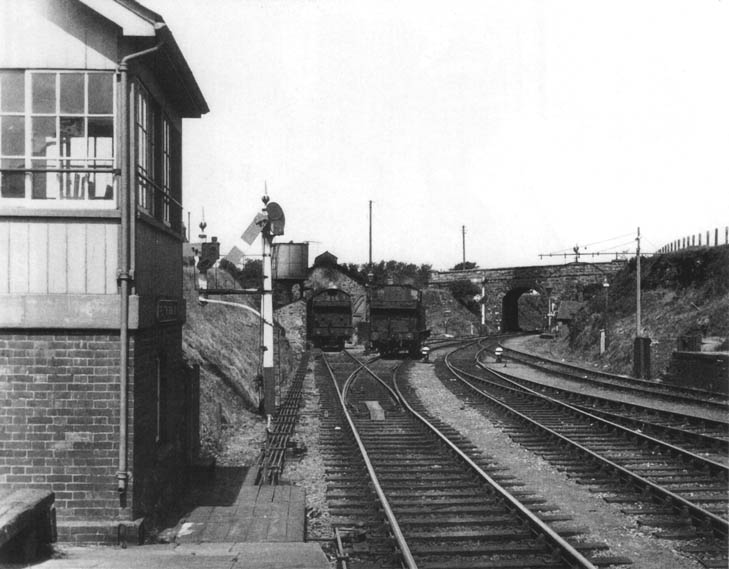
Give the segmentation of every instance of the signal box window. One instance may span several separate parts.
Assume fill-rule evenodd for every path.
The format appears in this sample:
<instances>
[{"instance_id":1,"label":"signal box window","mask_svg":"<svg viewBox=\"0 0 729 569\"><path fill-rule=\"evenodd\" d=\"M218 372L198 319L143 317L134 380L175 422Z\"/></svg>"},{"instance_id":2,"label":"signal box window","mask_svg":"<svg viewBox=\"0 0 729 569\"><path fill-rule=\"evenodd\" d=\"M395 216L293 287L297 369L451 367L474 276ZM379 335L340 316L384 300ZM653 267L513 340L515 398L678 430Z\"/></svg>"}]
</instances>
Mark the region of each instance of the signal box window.
<instances>
[{"instance_id":1,"label":"signal box window","mask_svg":"<svg viewBox=\"0 0 729 569\"><path fill-rule=\"evenodd\" d=\"M137 204L146 213L176 231L180 231L182 226L181 181L181 139L179 131L173 126L169 118L142 85L136 85L135 107L136 169Z\"/></svg>"},{"instance_id":2,"label":"signal box window","mask_svg":"<svg viewBox=\"0 0 729 569\"><path fill-rule=\"evenodd\" d=\"M0 198L4 205L22 204L58 207L81 207L86 204L96 207L115 207L114 178L114 82L112 72L72 72L0 70Z\"/></svg>"}]
</instances>

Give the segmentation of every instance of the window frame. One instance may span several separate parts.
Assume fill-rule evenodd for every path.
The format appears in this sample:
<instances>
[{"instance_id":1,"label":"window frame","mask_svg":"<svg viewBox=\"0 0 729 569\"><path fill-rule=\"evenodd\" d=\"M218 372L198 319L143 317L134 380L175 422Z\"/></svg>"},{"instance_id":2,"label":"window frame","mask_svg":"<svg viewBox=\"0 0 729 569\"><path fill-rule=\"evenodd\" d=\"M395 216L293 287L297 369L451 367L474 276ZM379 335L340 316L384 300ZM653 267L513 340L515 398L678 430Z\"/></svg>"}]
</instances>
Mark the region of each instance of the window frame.
<instances>
[{"instance_id":1,"label":"window frame","mask_svg":"<svg viewBox=\"0 0 729 569\"><path fill-rule=\"evenodd\" d=\"M181 136L173 121L156 100L150 91L140 80L134 83L134 111L135 163L134 167L135 177L134 183L138 209L171 230L182 234L182 222L181 183Z\"/></svg>"},{"instance_id":2,"label":"window frame","mask_svg":"<svg viewBox=\"0 0 729 569\"><path fill-rule=\"evenodd\" d=\"M0 121L6 117L22 117L23 129L23 154L4 154L0 141L0 176L22 175L23 196L6 196L0 193L0 207L41 210L116 209L118 200L118 147L117 92L113 71L77 69L24 69L2 68L2 72L19 73L22 77L23 110L0 110ZM111 80L111 108L109 112L90 112L90 79L91 75L107 75ZM84 152L63 156L61 148L63 138L62 121L76 118L82 120L83 136L79 138ZM66 110L63 105L62 78L71 75L82 75L83 102L80 109ZM34 110L34 78L50 74L53 78L53 109ZM95 120L100 124L107 120L111 125L110 149L107 157L96 156L97 151L91 152L91 148L97 148L91 141L90 126ZM55 146L55 153L37 156L34 144L37 131L33 128L43 119L52 119L54 136L48 146ZM102 195L91 194L99 180L99 175L110 182ZM5 161L22 161L23 167L5 167Z\"/></svg>"}]
</instances>

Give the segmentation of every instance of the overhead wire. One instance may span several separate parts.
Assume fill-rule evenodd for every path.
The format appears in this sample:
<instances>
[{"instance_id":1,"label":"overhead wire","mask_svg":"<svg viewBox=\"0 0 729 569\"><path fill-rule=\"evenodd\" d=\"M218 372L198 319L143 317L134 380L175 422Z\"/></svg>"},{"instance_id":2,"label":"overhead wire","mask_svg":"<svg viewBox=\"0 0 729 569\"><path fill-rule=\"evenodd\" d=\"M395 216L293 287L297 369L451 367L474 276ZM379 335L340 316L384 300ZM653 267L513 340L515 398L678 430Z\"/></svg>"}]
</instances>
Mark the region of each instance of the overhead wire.
<instances>
[{"instance_id":1,"label":"overhead wire","mask_svg":"<svg viewBox=\"0 0 729 569\"><path fill-rule=\"evenodd\" d=\"M582 246L576 245L572 248L555 251L548 254L553 255L557 255L566 253L569 254L574 254L576 249L578 250L583 249L597 245L599 245L620 239L624 239L628 237L632 237L633 236L632 232L627 234L621 235L599 241L593 242ZM614 245L613 247L625 246L621 244L619 245Z\"/></svg>"}]
</instances>

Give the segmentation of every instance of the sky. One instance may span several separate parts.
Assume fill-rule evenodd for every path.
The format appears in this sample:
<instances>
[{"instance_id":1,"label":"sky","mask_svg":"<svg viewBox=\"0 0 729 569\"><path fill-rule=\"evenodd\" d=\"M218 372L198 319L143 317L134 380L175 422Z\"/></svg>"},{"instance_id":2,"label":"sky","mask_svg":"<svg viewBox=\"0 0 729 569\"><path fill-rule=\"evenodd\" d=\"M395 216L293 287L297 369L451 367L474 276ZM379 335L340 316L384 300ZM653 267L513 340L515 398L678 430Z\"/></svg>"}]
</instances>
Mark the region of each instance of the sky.
<instances>
[{"instance_id":1,"label":"sky","mask_svg":"<svg viewBox=\"0 0 729 569\"><path fill-rule=\"evenodd\" d=\"M372 260L396 260L446 270L463 260L465 226L465 258L483 268L563 263L565 258L539 255L570 252L577 245L583 254L634 251L639 227L642 252L651 252L673 240L719 228L723 234L729 219L729 0L503 0L499 1L193 0L140 0L166 19L209 105L210 114L183 122L184 200L195 238L204 211L208 235L218 235L224 253L234 245L251 255L261 254L260 239L248 247L239 237L262 206L264 187L286 214L285 234L276 241L310 242L310 258L329 250L344 263L367 263L371 200Z\"/></svg>"}]
</instances>

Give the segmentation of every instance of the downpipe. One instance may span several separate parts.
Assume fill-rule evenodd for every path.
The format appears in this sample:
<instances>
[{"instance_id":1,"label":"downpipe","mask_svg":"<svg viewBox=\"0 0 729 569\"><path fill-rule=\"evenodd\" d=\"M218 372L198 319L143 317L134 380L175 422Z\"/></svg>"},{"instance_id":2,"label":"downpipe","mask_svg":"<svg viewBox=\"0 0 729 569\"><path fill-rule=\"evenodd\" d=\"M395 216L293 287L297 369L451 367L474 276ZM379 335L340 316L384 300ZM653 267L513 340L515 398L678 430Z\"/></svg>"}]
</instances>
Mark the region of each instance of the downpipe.
<instances>
[{"instance_id":1,"label":"downpipe","mask_svg":"<svg viewBox=\"0 0 729 569\"><path fill-rule=\"evenodd\" d=\"M119 62L116 72L119 78L120 90L119 104L120 126L119 146L120 186L119 206L120 210L120 265L117 276L120 289L120 385L119 446L118 469L116 475L121 507L126 507L126 496L129 478L127 457L128 449L128 413L129 399L128 395L129 377L128 361L129 353L129 293L133 275L131 269L131 257L130 228L136 196L131 195L133 175L133 158L130 146L130 100L128 70L128 61L158 51L164 43L160 42L154 47L124 56Z\"/></svg>"}]
</instances>

